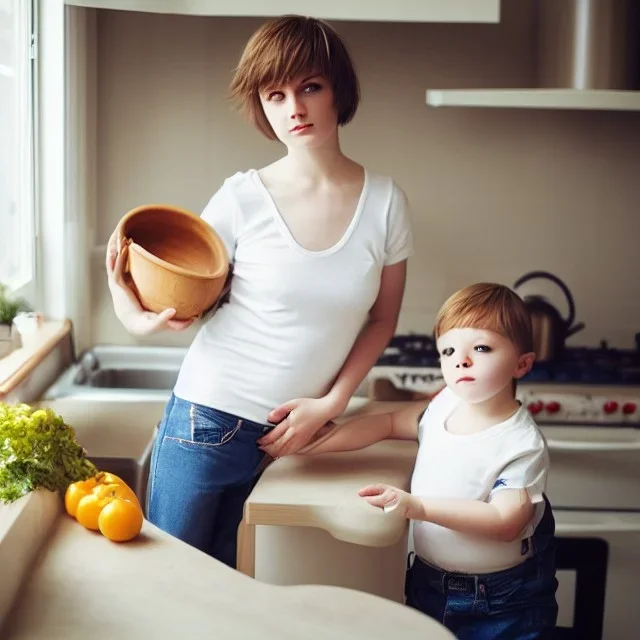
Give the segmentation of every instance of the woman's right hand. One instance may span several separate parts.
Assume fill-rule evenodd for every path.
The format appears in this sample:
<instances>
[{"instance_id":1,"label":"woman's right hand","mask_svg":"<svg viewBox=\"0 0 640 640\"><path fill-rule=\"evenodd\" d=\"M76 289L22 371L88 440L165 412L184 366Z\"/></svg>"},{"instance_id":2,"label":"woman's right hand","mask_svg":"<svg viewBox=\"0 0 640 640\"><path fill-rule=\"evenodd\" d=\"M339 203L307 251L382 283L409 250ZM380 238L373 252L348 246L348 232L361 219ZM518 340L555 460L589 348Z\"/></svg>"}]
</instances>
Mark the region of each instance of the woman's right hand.
<instances>
[{"instance_id":1,"label":"woman's right hand","mask_svg":"<svg viewBox=\"0 0 640 640\"><path fill-rule=\"evenodd\" d=\"M173 308L166 309L158 314L144 309L135 294L124 280L124 267L127 256L127 249L120 251L117 229L111 236L107 245L106 260L106 268L109 287L112 297L116 315L127 331L135 335L147 335L159 330L166 329L177 331L184 330L192 324L194 320L176 320L172 319L176 312Z\"/></svg>"}]
</instances>

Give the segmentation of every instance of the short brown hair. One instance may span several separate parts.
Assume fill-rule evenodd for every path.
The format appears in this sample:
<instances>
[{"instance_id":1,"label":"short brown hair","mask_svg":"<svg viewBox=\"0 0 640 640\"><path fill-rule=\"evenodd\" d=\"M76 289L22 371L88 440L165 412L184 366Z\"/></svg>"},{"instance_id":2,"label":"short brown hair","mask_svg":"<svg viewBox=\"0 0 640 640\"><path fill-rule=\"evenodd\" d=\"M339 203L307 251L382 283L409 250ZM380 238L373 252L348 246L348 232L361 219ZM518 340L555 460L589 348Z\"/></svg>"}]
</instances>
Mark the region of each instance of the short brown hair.
<instances>
[{"instance_id":1,"label":"short brown hair","mask_svg":"<svg viewBox=\"0 0 640 640\"><path fill-rule=\"evenodd\" d=\"M332 85L339 126L348 123L354 116L360 100L359 84L353 64L344 42L333 28L323 21L313 18L294 15L287 15L266 22L250 38L243 52L230 87L230 97L242 107L251 122L270 140L277 138L265 115L260 100L260 91L266 87L284 84L303 73L313 71L326 78Z\"/></svg>"},{"instance_id":2,"label":"short brown hair","mask_svg":"<svg viewBox=\"0 0 640 640\"><path fill-rule=\"evenodd\" d=\"M459 290L447 299L437 314L434 329L434 335L436 339L450 330L456 328L474 328L494 331L506 337L514 343L521 354L533 352L533 339L531 317L522 299L514 292L506 286L492 283L477 283Z\"/></svg>"}]
</instances>

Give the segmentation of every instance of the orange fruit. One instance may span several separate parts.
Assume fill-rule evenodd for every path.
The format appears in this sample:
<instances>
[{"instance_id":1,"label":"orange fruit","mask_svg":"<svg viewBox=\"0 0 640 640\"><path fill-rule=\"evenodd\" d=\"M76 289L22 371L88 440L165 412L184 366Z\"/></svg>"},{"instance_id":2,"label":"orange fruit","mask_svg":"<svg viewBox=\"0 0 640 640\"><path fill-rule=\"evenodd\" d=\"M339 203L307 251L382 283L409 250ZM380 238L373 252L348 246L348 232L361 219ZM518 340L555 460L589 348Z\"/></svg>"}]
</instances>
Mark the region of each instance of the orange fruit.
<instances>
[{"instance_id":1,"label":"orange fruit","mask_svg":"<svg viewBox=\"0 0 640 640\"><path fill-rule=\"evenodd\" d=\"M104 484L121 484L126 485L126 482L120 477L113 473L109 472L99 472L96 477L97 481Z\"/></svg>"},{"instance_id":2,"label":"orange fruit","mask_svg":"<svg viewBox=\"0 0 640 640\"><path fill-rule=\"evenodd\" d=\"M126 499L118 498L113 498L102 509L99 515L98 522L100 531L107 539L117 542L121 542L128 541L136 537L140 533L143 522L142 510L138 504Z\"/></svg>"},{"instance_id":3,"label":"orange fruit","mask_svg":"<svg viewBox=\"0 0 640 640\"><path fill-rule=\"evenodd\" d=\"M102 509L110 502L115 499L129 500L140 509L140 506L132 490L127 485L113 484L98 484L90 493L80 499L76 509L76 518L80 524L91 530L99 530L98 518Z\"/></svg>"},{"instance_id":4,"label":"orange fruit","mask_svg":"<svg viewBox=\"0 0 640 640\"><path fill-rule=\"evenodd\" d=\"M138 498L135 493L124 480L115 474L108 472L102 472L98 474L97 479L99 484L111 485L116 484L120 485L128 490L128 493L131 500L139 504Z\"/></svg>"},{"instance_id":5,"label":"orange fruit","mask_svg":"<svg viewBox=\"0 0 640 640\"><path fill-rule=\"evenodd\" d=\"M99 484L90 492L101 498L106 497L117 497L130 500L139 505L137 497L134 491L125 484L111 483L113 484Z\"/></svg>"},{"instance_id":6,"label":"orange fruit","mask_svg":"<svg viewBox=\"0 0 640 640\"><path fill-rule=\"evenodd\" d=\"M76 511L76 518L78 522L86 528L95 531L99 530L98 519L101 511L111 499L107 497L101 497L92 493L83 497L79 502Z\"/></svg>"},{"instance_id":7,"label":"orange fruit","mask_svg":"<svg viewBox=\"0 0 640 640\"><path fill-rule=\"evenodd\" d=\"M130 540L138 535L141 529L143 521L142 509L135 493L118 475L107 472L100 472L94 478L70 484L65 493L65 508L69 515L74 516L81 525L88 529L102 532L108 539L119 542Z\"/></svg>"},{"instance_id":8,"label":"orange fruit","mask_svg":"<svg viewBox=\"0 0 640 640\"><path fill-rule=\"evenodd\" d=\"M78 504L81 499L90 493L97 483L96 478L88 478L90 479L75 482L69 485L66 490L64 498L65 510L70 516L75 517Z\"/></svg>"}]
</instances>

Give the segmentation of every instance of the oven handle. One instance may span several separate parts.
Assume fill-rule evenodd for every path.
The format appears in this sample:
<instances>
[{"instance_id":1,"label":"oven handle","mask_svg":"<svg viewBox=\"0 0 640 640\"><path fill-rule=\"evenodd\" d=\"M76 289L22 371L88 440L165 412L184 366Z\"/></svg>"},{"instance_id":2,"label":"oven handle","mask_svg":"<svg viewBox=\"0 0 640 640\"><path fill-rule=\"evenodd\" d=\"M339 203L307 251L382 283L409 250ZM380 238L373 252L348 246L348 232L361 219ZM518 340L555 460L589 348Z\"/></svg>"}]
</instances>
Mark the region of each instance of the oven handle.
<instances>
[{"instance_id":1,"label":"oven handle","mask_svg":"<svg viewBox=\"0 0 640 640\"><path fill-rule=\"evenodd\" d=\"M549 451L576 452L595 452L610 453L636 451L640 451L640 441L612 442L557 440L547 438L547 443Z\"/></svg>"},{"instance_id":2,"label":"oven handle","mask_svg":"<svg viewBox=\"0 0 640 640\"><path fill-rule=\"evenodd\" d=\"M585 522L577 522L565 521L563 517L563 510L554 508L553 511L556 523L555 535L590 534L621 533L640 533L640 513L634 512L603 512L591 511L587 508L583 513L589 515L589 520Z\"/></svg>"}]
</instances>

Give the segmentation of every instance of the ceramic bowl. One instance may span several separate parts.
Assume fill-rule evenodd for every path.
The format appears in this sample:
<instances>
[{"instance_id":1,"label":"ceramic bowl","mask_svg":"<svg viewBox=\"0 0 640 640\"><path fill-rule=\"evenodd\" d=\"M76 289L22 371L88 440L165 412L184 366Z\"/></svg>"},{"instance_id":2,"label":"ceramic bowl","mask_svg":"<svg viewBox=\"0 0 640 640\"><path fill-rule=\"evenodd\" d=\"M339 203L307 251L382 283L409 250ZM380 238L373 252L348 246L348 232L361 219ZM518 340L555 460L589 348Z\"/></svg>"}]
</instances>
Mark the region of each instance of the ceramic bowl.
<instances>
[{"instance_id":1,"label":"ceramic bowl","mask_svg":"<svg viewBox=\"0 0 640 640\"><path fill-rule=\"evenodd\" d=\"M176 308L175 319L184 320L199 317L213 306L220 296L227 278L229 266L229 258L224 244L213 228L200 217L188 211L168 205L145 205L128 212L121 220L118 226L121 251L126 251L125 275L144 308L157 313L167 308Z\"/></svg>"}]
</instances>

